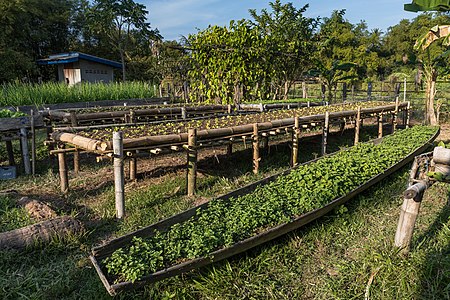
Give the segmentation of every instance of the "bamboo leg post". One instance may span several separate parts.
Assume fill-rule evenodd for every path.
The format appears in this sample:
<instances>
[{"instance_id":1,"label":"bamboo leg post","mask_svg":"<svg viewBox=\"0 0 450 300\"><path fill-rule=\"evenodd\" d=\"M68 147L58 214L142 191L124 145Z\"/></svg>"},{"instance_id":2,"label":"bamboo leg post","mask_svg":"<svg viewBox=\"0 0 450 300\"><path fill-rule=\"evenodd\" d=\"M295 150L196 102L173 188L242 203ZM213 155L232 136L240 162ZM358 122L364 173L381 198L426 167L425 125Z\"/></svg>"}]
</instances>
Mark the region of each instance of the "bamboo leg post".
<instances>
[{"instance_id":1,"label":"bamboo leg post","mask_svg":"<svg viewBox=\"0 0 450 300\"><path fill-rule=\"evenodd\" d=\"M394 133L396 131L397 127L398 112L399 100L398 95L396 98L395 105L395 109L393 114L392 115L392 133Z\"/></svg>"},{"instance_id":2,"label":"bamboo leg post","mask_svg":"<svg viewBox=\"0 0 450 300\"><path fill-rule=\"evenodd\" d=\"M262 146L264 154L265 155L269 154L269 137L267 136L263 136L262 139Z\"/></svg>"},{"instance_id":3,"label":"bamboo leg post","mask_svg":"<svg viewBox=\"0 0 450 300\"><path fill-rule=\"evenodd\" d=\"M256 122L253 126L253 137L252 135L253 143L253 173L256 174L259 172L260 159L259 146L259 140L258 125Z\"/></svg>"},{"instance_id":4,"label":"bamboo leg post","mask_svg":"<svg viewBox=\"0 0 450 300\"><path fill-rule=\"evenodd\" d=\"M322 156L326 154L327 152L327 139L329 131L329 114L328 110L325 114L325 118L323 128L322 141L321 154Z\"/></svg>"},{"instance_id":5,"label":"bamboo leg post","mask_svg":"<svg viewBox=\"0 0 450 300\"><path fill-rule=\"evenodd\" d=\"M231 141L227 146L227 154L228 156L232 154L233 149L233 145Z\"/></svg>"},{"instance_id":6,"label":"bamboo leg post","mask_svg":"<svg viewBox=\"0 0 450 300\"><path fill-rule=\"evenodd\" d=\"M25 172L27 175L31 174L31 169L29 153L28 145L27 132L26 128L21 128L20 131L20 135L21 143L23 158Z\"/></svg>"},{"instance_id":7,"label":"bamboo leg post","mask_svg":"<svg viewBox=\"0 0 450 300\"><path fill-rule=\"evenodd\" d=\"M32 141L31 145L32 149L31 148L32 159L32 163L31 167L32 171L32 175L35 175L36 169L36 146L35 127L34 112L32 109L30 113L31 117L31 133Z\"/></svg>"},{"instance_id":8,"label":"bamboo leg post","mask_svg":"<svg viewBox=\"0 0 450 300\"><path fill-rule=\"evenodd\" d=\"M298 163L298 154L299 138L300 132L299 125L299 121L298 117L295 117L294 126L292 134L292 149L291 166L293 167L297 165Z\"/></svg>"},{"instance_id":9,"label":"bamboo leg post","mask_svg":"<svg viewBox=\"0 0 450 300\"><path fill-rule=\"evenodd\" d=\"M66 156L65 152L59 152L58 155L59 170L60 180L60 188L62 193L67 194L69 190L68 172L67 169L66 160Z\"/></svg>"},{"instance_id":10,"label":"bamboo leg post","mask_svg":"<svg viewBox=\"0 0 450 300\"><path fill-rule=\"evenodd\" d=\"M406 128L409 128L410 126L410 112L411 108L410 101L408 101L407 106L406 115L406 119L405 124Z\"/></svg>"},{"instance_id":11,"label":"bamboo leg post","mask_svg":"<svg viewBox=\"0 0 450 300\"><path fill-rule=\"evenodd\" d=\"M418 182L407 189L404 194L404 201L401 210L398 224L397 229L395 236L395 246L401 248L404 254L408 253L413 232L417 216L419 212L420 207L424 192L428 185L424 182Z\"/></svg>"},{"instance_id":12,"label":"bamboo leg post","mask_svg":"<svg viewBox=\"0 0 450 300\"><path fill-rule=\"evenodd\" d=\"M137 169L137 160L136 156L133 155L130 159L129 162L129 176L130 180L136 181Z\"/></svg>"},{"instance_id":13,"label":"bamboo leg post","mask_svg":"<svg viewBox=\"0 0 450 300\"><path fill-rule=\"evenodd\" d=\"M361 119L361 107L358 107L357 110L357 114L355 124L355 132L354 145L357 145L359 142L360 131Z\"/></svg>"},{"instance_id":14,"label":"bamboo leg post","mask_svg":"<svg viewBox=\"0 0 450 300\"><path fill-rule=\"evenodd\" d=\"M13 150L12 141L5 141L9 164L10 166L14 166L15 164L14 154Z\"/></svg>"},{"instance_id":15,"label":"bamboo leg post","mask_svg":"<svg viewBox=\"0 0 450 300\"><path fill-rule=\"evenodd\" d=\"M378 132L378 138L382 138L383 136L383 120L382 115L381 113L377 115Z\"/></svg>"},{"instance_id":16,"label":"bamboo leg post","mask_svg":"<svg viewBox=\"0 0 450 300\"><path fill-rule=\"evenodd\" d=\"M113 141L114 163L114 171L115 193L116 218L121 219L125 216L125 205L124 182L124 165L123 142L123 134L120 130L119 132L113 132Z\"/></svg>"},{"instance_id":17,"label":"bamboo leg post","mask_svg":"<svg viewBox=\"0 0 450 300\"><path fill-rule=\"evenodd\" d=\"M195 193L196 188L197 158L197 147L196 149L197 141L197 130L194 128L189 128L188 131L188 151L187 149L188 154L187 161L188 159L187 174L187 195L192 197Z\"/></svg>"},{"instance_id":18,"label":"bamboo leg post","mask_svg":"<svg viewBox=\"0 0 450 300\"><path fill-rule=\"evenodd\" d=\"M80 170L79 153L77 149L73 154L73 158L74 172L75 175L79 175L78 174Z\"/></svg>"}]
</instances>

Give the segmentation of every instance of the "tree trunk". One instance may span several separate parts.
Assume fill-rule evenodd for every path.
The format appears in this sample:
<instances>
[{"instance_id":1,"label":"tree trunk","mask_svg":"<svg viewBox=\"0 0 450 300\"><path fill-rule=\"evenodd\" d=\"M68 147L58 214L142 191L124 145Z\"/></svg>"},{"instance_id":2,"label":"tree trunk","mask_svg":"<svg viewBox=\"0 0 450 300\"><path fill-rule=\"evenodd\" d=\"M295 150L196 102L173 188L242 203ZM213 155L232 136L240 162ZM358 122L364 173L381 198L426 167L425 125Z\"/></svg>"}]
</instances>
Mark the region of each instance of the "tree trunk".
<instances>
[{"instance_id":1,"label":"tree trunk","mask_svg":"<svg viewBox=\"0 0 450 300\"><path fill-rule=\"evenodd\" d=\"M437 72L435 68L431 67L430 68L429 72L426 72L426 88L425 111L425 123L429 125L437 125L437 121L435 112L434 107L434 103L436 91L436 86Z\"/></svg>"},{"instance_id":2,"label":"tree trunk","mask_svg":"<svg viewBox=\"0 0 450 300\"><path fill-rule=\"evenodd\" d=\"M124 52L122 49L120 52L122 67L122 77L124 83L126 80L126 74L125 61Z\"/></svg>"},{"instance_id":3,"label":"tree trunk","mask_svg":"<svg viewBox=\"0 0 450 300\"><path fill-rule=\"evenodd\" d=\"M65 236L69 234L78 232L82 230L82 224L77 220L69 216L60 217L45 221L25 227L10 231L0 233L0 249L6 249L10 248L15 249L20 249L32 246L37 242L48 242L56 236Z\"/></svg>"}]
</instances>

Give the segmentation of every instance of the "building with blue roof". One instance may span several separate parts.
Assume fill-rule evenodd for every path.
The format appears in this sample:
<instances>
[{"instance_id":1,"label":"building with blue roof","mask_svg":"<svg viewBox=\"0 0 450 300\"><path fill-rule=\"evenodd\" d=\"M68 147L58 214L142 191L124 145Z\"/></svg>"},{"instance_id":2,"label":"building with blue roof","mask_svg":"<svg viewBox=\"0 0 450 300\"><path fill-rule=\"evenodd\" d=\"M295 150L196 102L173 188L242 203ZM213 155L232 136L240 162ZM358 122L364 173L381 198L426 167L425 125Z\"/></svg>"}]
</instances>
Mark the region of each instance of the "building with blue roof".
<instances>
[{"instance_id":1,"label":"building with blue roof","mask_svg":"<svg viewBox=\"0 0 450 300\"><path fill-rule=\"evenodd\" d=\"M79 52L71 52L65 53L51 55L47 58L38 60L39 65L58 65L58 80L61 82L65 82L70 85L73 85L82 82L99 82L108 83L114 81L114 68L120 69L122 68L122 64L118 62Z\"/></svg>"}]
</instances>

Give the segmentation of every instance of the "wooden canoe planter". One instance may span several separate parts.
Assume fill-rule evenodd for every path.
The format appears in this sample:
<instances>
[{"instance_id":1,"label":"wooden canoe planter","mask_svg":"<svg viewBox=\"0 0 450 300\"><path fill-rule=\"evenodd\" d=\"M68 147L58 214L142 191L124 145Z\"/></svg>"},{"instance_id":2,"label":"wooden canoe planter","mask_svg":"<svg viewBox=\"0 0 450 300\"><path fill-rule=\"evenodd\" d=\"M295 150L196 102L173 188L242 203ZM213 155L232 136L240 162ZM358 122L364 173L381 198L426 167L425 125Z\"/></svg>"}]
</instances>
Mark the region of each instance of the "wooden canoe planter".
<instances>
[{"instance_id":1,"label":"wooden canoe planter","mask_svg":"<svg viewBox=\"0 0 450 300\"><path fill-rule=\"evenodd\" d=\"M116 250L129 244L134 237L149 237L153 235L155 231L167 231L172 225L183 222L196 215L196 212L207 207L208 202L149 226L115 239L99 247L93 248L90 258L102 282L109 293L114 295L121 291L129 290L140 287L208 265L240 253L281 236L306 224L324 215L340 205L341 205L378 182L390 175L411 161L417 155L421 153L428 148L430 143L439 135L439 131L424 144L413 151L399 162L373 177L368 181L345 195L332 201L326 205L320 208L304 214L287 223L276 226L256 235L238 242L229 247L223 248L215 251L206 256L190 260L184 262L156 272L150 275L145 276L140 280L133 283L129 281L125 282L115 283L108 277L105 268L100 264L101 260L109 256ZM227 200L232 197L236 197L250 193L255 190L258 186L264 185L275 180L277 177L286 175L300 166L319 160L317 159L304 164L297 166L279 174L274 175L231 192L215 199Z\"/></svg>"}]
</instances>

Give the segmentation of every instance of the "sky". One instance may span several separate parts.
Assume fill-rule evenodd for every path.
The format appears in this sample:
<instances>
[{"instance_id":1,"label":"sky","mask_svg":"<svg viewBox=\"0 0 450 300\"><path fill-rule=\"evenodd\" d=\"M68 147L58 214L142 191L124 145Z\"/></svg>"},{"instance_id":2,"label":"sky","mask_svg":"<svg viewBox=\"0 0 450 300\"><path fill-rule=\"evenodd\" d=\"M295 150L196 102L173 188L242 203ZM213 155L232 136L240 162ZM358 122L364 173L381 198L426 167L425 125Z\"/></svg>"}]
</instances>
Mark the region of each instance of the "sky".
<instances>
[{"instance_id":1,"label":"sky","mask_svg":"<svg viewBox=\"0 0 450 300\"><path fill-rule=\"evenodd\" d=\"M243 18L250 19L248 9L255 9L259 12L264 8L268 8L270 0L155 0L137 0L135 1L144 4L149 12L148 20L153 28L157 28L166 40L179 40L181 36L187 36L191 33L196 33L198 29L202 30L211 25L227 26L231 20L238 20ZM306 4L310 4L305 14L309 17L330 17L333 10L346 9L345 18L355 24L364 19L370 29L379 28L385 33L388 27L395 25L402 19L411 19L417 16L417 13L403 11L403 5L413 0L374 0L370 1L358 0L322 0L308 1L292 0L288 1L282 0L282 3L292 2L295 7L299 8Z\"/></svg>"}]
</instances>

